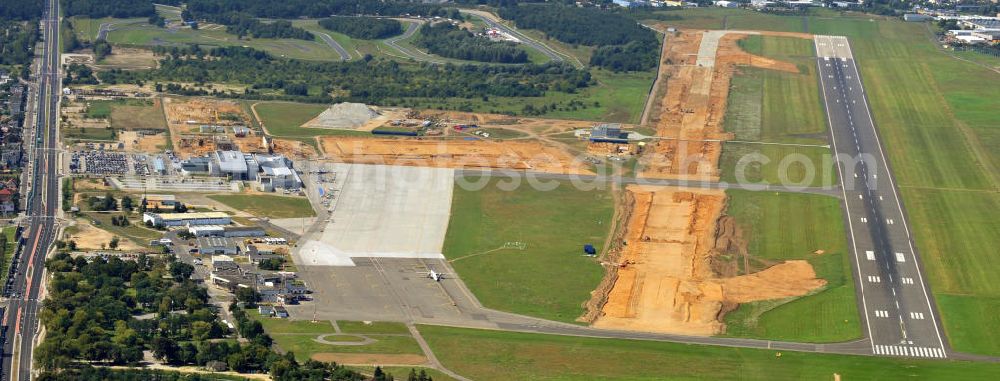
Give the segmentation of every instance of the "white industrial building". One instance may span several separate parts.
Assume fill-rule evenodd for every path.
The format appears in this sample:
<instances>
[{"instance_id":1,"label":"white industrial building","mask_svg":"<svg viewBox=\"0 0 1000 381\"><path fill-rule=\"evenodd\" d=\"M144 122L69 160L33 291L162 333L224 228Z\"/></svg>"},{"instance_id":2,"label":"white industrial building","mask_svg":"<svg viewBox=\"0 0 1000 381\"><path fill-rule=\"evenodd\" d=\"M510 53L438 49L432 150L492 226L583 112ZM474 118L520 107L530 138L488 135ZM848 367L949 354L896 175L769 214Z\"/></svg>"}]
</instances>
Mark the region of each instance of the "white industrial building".
<instances>
[{"instance_id":1,"label":"white industrial building","mask_svg":"<svg viewBox=\"0 0 1000 381\"><path fill-rule=\"evenodd\" d=\"M256 162L262 171L257 177L261 191L272 192L278 189L293 190L297 190L301 187L302 183L301 179L292 167L292 161L281 155L255 155Z\"/></svg>"},{"instance_id":2,"label":"white industrial building","mask_svg":"<svg viewBox=\"0 0 1000 381\"><path fill-rule=\"evenodd\" d=\"M258 181L260 190L270 192L278 190L297 190L301 188L302 182L298 174L294 171L292 161L283 155L247 154L237 151L216 151L208 155L192 158L180 163L181 172L186 175L203 175L225 177L235 180Z\"/></svg>"},{"instance_id":3,"label":"white industrial building","mask_svg":"<svg viewBox=\"0 0 1000 381\"><path fill-rule=\"evenodd\" d=\"M231 223L232 219L228 214L221 212L178 213L155 213L147 212L143 214L143 222L152 224L156 226L172 227L183 226L208 225L227 225Z\"/></svg>"}]
</instances>

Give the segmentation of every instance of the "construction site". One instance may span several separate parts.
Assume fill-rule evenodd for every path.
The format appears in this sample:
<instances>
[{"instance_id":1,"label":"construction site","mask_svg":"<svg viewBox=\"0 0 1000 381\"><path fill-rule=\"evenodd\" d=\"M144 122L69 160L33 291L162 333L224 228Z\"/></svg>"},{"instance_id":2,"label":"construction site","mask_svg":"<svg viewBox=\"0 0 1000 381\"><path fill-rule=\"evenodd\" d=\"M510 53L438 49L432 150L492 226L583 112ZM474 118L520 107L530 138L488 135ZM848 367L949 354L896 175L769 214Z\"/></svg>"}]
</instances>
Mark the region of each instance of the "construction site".
<instances>
[{"instance_id":1,"label":"construction site","mask_svg":"<svg viewBox=\"0 0 1000 381\"><path fill-rule=\"evenodd\" d=\"M235 150L248 153L267 153L271 152L285 155L291 158L307 158L314 157L316 153L314 148L299 141L270 138L254 127L249 116L241 105L235 102L206 98L164 98L163 102L173 150L175 155L182 159L205 155L218 150Z\"/></svg>"},{"instance_id":2,"label":"construction site","mask_svg":"<svg viewBox=\"0 0 1000 381\"><path fill-rule=\"evenodd\" d=\"M325 137L320 139L322 149L327 158L348 163L397 165L450 168L497 168L571 174L592 174L588 164L578 160L566 151L545 145L536 141L508 141L504 142L473 140L454 140L450 141L434 140Z\"/></svg>"},{"instance_id":3,"label":"construction site","mask_svg":"<svg viewBox=\"0 0 1000 381\"><path fill-rule=\"evenodd\" d=\"M732 220L724 215L726 197L724 191L631 185L626 189L624 210L620 214L625 227L613 241L622 243L612 251L606 259L608 274L588 305L591 309L583 320L592 322L594 327L695 335L716 335L724 332L723 315L741 303L801 296L825 285L825 281L817 278L810 264L805 261L792 261L770 264L760 272L751 272L745 240Z\"/></svg>"},{"instance_id":4,"label":"construction site","mask_svg":"<svg viewBox=\"0 0 1000 381\"><path fill-rule=\"evenodd\" d=\"M818 278L808 261L797 260L766 264L747 251L747 241L733 218L726 215L727 195L721 190L628 185L623 191L617 209L619 227L603 260L608 272L586 305L587 311L579 320L600 328L633 330L690 335L717 335L725 332L724 315L742 303L803 296L822 288L827 282ZM668 41L664 46L660 77L669 78L650 119L656 130L656 139L639 159L639 177L718 181L722 141L732 140L732 135L723 130L730 81L738 66L750 66L797 73L798 69L794 64L746 53L736 44L739 40L757 32L703 31L681 31L667 37ZM777 33L786 36L808 38L812 35Z\"/></svg>"},{"instance_id":5,"label":"construction site","mask_svg":"<svg viewBox=\"0 0 1000 381\"><path fill-rule=\"evenodd\" d=\"M640 177L685 179L709 181L719 180L719 162L723 141L732 139L732 134L723 130L722 123L726 110L730 82L738 64L797 73L799 69L793 64L747 53L738 47L737 41L751 34L770 34L811 39L812 35L796 33L721 31L680 31L668 37L663 49L659 77L668 79L660 103L651 106L659 108L650 114L656 130L656 140L640 160Z\"/></svg>"}]
</instances>

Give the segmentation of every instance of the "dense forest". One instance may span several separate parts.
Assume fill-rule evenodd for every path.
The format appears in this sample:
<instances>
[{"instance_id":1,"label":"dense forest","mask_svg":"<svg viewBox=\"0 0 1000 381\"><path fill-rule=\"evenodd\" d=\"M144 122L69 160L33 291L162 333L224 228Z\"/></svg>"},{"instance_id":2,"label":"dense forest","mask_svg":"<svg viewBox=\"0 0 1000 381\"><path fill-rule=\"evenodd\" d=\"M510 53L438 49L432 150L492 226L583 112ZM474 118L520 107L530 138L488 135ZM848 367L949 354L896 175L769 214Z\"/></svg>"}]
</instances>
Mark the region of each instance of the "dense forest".
<instances>
[{"instance_id":1,"label":"dense forest","mask_svg":"<svg viewBox=\"0 0 1000 381\"><path fill-rule=\"evenodd\" d=\"M528 54L515 43L504 41L493 41L485 37L477 36L466 30L447 22L423 25L415 42L418 46L426 48L431 53L450 58L483 62L504 63L523 63L528 62Z\"/></svg>"},{"instance_id":2,"label":"dense forest","mask_svg":"<svg viewBox=\"0 0 1000 381\"><path fill-rule=\"evenodd\" d=\"M142 71L110 70L99 74L102 81L108 84L146 82L237 83L251 85L244 93L214 93L220 96L255 99L282 99L317 102L356 102L391 106L405 98L442 98L446 97L479 98L485 96L540 97L548 91L573 92L592 84L590 73L565 64L504 66L498 65L458 65L406 64L384 59L374 59L369 56L362 60L346 62L317 62L276 58L265 52L248 48L237 47L215 48L207 51L196 46L183 47L155 47L154 52L165 56L157 69ZM305 96L268 96L266 89L285 89L288 83L301 83L320 88L321 92ZM183 94L186 89L168 86L166 90ZM332 99L328 96L330 92L344 94Z\"/></svg>"},{"instance_id":3,"label":"dense forest","mask_svg":"<svg viewBox=\"0 0 1000 381\"><path fill-rule=\"evenodd\" d=\"M35 0L4 0L0 2L0 20L33 20L41 17L44 3L43 1Z\"/></svg>"},{"instance_id":4,"label":"dense forest","mask_svg":"<svg viewBox=\"0 0 1000 381\"><path fill-rule=\"evenodd\" d=\"M119 18L142 17L148 17L155 14L155 9L151 0L61 0L61 8L64 15L69 16L86 16L91 18L112 17ZM181 0L159 0L155 2L162 4L178 5ZM44 3L42 0L38 3Z\"/></svg>"},{"instance_id":5,"label":"dense forest","mask_svg":"<svg viewBox=\"0 0 1000 381\"><path fill-rule=\"evenodd\" d=\"M188 9L198 17L203 17L208 14L219 14L231 12L243 12L257 17L286 19L299 17L324 18L333 15L365 15L398 16L407 14L412 15L452 17L459 16L457 9L436 4L427 4L417 1L328 0L284 0L280 1L266 0L187 0Z\"/></svg>"},{"instance_id":6,"label":"dense forest","mask_svg":"<svg viewBox=\"0 0 1000 381\"><path fill-rule=\"evenodd\" d=\"M0 20L0 64L5 65L26 65L30 64L33 54L33 49L39 38L38 24L30 22L20 22Z\"/></svg>"},{"instance_id":7,"label":"dense forest","mask_svg":"<svg viewBox=\"0 0 1000 381\"><path fill-rule=\"evenodd\" d=\"M570 6L544 5L531 4L505 7L499 9L499 15L505 19L513 20L518 27L523 28L540 30L550 37L563 42L598 47L589 64L616 71L636 71L649 70L657 65L659 40L654 32L643 27L633 19L622 15L594 8L581 8Z\"/></svg>"},{"instance_id":8,"label":"dense forest","mask_svg":"<svg viewBox=\"0 0 1000 381\"><path fill-rule=\"evenodd\" d=\"M204 365L210 361L222 361L232 370L243 373L269 373L275 381L309 380L364 381L365 376L337 365L312 361L299 365L293 353L278 354L270 349L273 341L264 331L259 321L250 319L245 311L234 303L230 305L239 335L246 343L238 342L227 327L219 321L209 303L206 289L190 280L194 268L171 257L154 257L141 256L134 261L124 261L116 257L96 258L73 257L63 251L45 262L45 267L52 275L48 288L48 295L39 314L47 335L35 352L36 365L45 372L39 380L194 380L178 374L142 371L113 371L90 368L91 365L136 365L143 359L143 350L149 350L157 360L170 365Z\"/></svg>"},{"instance_id":9,"label":"dense forest","mask_svg":"<svg viewBox=\"0 0 1000 381\"><path fill-rule=\"evenodd\" d=\"M399 21L385 18L365 17L330 17L319 21L319 25L328 30L336 32L342 33L353 38L369 40L382 39L401 34L403 31L402 25Z\"/></svg>"},{"instance_id":10,"label":"dense forest","mask_svg":"<svg viewBox=\"0 0 1000 381\"><path fill-rule=\"evenodd\" d=\"M207 307L207 291L188 279L193 271L193 267L172 259L155 259L143 257L136 261L123 261L117 258L88 260L82 257L74 258L65 253L61 253L46 261L46 269L53 275L48 287L49 294L39 315L46 330L46 337L35 353L35 360L40 368L54 371L69 368L79 361L119 365L135 364L142 360L144 349L152 350L155 356L163 358L165 348L183 341L192 351L202 355L206 361L219 358L208 349L219 344L209 340L225 337L229 332L228 328L216 319L215 312ZM141 314L149 314L156 318L138 319Z\"/></svg>"}]
</instances>

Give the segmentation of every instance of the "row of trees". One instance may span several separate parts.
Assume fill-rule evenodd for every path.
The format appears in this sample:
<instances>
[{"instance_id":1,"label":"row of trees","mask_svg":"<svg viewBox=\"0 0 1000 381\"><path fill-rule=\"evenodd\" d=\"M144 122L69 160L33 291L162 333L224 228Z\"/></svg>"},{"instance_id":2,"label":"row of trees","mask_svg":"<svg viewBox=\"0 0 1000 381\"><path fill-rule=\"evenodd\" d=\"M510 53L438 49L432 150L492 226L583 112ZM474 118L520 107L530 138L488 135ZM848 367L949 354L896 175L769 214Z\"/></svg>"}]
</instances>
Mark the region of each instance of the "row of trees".
<instances>
[{"instance_id":1,"label":"row of trees","mask_svg":"<svg viewBox=\"0 0 1000 381\"><path fill-rule=\"evenodd\" d=\"M421 28L419 36L416 40L417 45L425 48L430 52L442 56L451 58L484 62L505 63L528 63L528 57L526 52L514 43L505 41L493 41L483 37L478 37L466 30L446 22L433 24L427 24Z\"/></svg>"},{"instance_id":2,"label":"row of trees","mask_svg":"<svg viewBox=\"0 0 1000 381\"><path fill-rule=\"evenodd\" d=\"M382 39L398 35L402 33L403 29L400 22L392 19L371 17L330 17L319 21L319 25L328 30L345 34L353 38L369 40Z\"/></svg>"},{"instance_id":3,"label":"row of trees","mask_svg":"<svg viewBox=\"0 0 1000 381\"><path fill-rule=\"evenodd\" d=\"M412 15L450 17L455 18L461 17L457 9L436 4L427 4L417 1L408 1L336 0L285 0L276 2L271 0L187 0L187 9L200 18L213 14L221 14L231 12L242 12L257 17L279 19L286 19L303 17L322 18L332 15L370 15L393 16Z\"/></svg>"},{"instance_id":4,"label":"row of trees","mask_svg":"<svg viewBox=\"0 0 1000 381\"><path fill-rule=\"evenodd\" d=\"M206 51L197 46L179 49L161 48L154 51L166 55L157 69L142 71L127 71L113 70L99 73L102 81L108 84L165 81L201 83L241 83L252 85L244 94L223 94L239 98L260 98L255 89L285 88L288 83L306 83L321 90L321 95L305 97L286 97L290 99L340 102L344 101L383 104L397 102L406 98L480 98L484 96L523 97L539 97L550 91L573 93L592 84L590 73L565 64L503 66L497 65L439 65L395 62L391 60L370 58L347 62L318 62L275 58L264 52L243 47L221 47ZM343 94L334 99L326 95L332 92Z\"/></svg>"},{"instance_id":5,"label":"row of trees","mask_svg":"<svg viewBox=\"0 0 1000 381\"><path fill-rule=\"evenodd\" d=\"M659 41L654 32L643 27L633 19L620 14L591 7L583 8L572 6L530 4L502 7L498 13L502 18L512 20L521 28L535 29L545 32L547 36L569 44L577 44L598 47L590 62L591 65L617 71L645 71L657 66Z\"/></svg>"},{"instance_id":6,"label":"row of trees","mask_svg":"<svg viewBox=\"0 0 1000 381\"><path fill-rule=\"evenodd\" d=\"M141 17L148 17L155 14L155 9L151 0L61 0L62 11L67 16L74 16L78 15L92 18L111 17L118 18ZM172 5L179 5L181 0L158 0L156 3Z\"/></svg>"},{"instance_id":7,"label":"row of trees","mask_svg":"<svg viewBox=\"0 0 1000 381\"><path fill-rule=\"evenodd\" d=\"M205 14L200 16L206 20L227 26L227 33L234 34L241 38L249 35L255 38L290 38L306 40L314 40L315 36L311 33L301 28L292 26L291 22L284 20L280 20L268 23L261 22L256 18L249 14L237 12L230 12L221 14Z\"/></svg>"},{"instance_id":8,"label":"row of trees","mask_svg":"<svg viewBox=\"0 0 1000 381\"><path fill-rule=\"evenodd\" d=\"M0 20L33 20L41 17L43 6L46 2L34 0L4 0L0 2Z\"/></svg>"}]
</instances>

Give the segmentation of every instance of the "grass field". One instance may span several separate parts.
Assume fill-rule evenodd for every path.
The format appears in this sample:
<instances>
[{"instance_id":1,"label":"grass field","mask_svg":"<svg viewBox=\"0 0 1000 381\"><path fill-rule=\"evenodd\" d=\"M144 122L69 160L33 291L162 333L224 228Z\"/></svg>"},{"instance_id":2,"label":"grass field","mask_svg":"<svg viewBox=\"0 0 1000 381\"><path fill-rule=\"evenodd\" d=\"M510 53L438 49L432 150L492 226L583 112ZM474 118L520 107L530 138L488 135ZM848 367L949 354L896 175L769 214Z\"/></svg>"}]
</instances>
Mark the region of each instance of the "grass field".
<instances>
[{"instance_id":1,"label":"grass field","mask_svg":"<svg viewBox=\"0 0 1000 381\"><path fill-rule=\"evenodd\" d=\"M893 21L842 20L816 20L810 24L816 32L847 35L851 40L887 156L893 166L914 232L914 237L933 291L939 302L944 328L955 350L1000 356L1000 325L994 311L1000 308L1000 287L994 277L1000 266L994 259L995 248L1000 246L1000 223L983 215L983 210L1000 210L1000 150L1000 112L1000 74L970 63L957 60L937 51L923 26Z\"/></svg>"},{"instance_id":2,"label":"grass field","mask_svg":"<svg viewBox=\"0 0 1000 381\"><path fill-rule=\"evenodd\" d=\"M837 373L842 380L940 379L945 380L985 380L1000 376L1000 364L870 357L790 352L763 350L693 345L648 341L603 339L428 326L419 326L420 331L444 366L468 378L478 380L741 380L834 380Z\"/></svg>"},{"instance_id":3,"label":"grass field","mask_svg":"<svg viewBox=\"0 0 1000 381\"><path fill-rule=\"evenodd\" d=\"M333 342L342 341L360 341L366 337L376 340L373 344L361 345L347 345L339 346L322 343L312 340L321 335L338 333L329 321L313 322L261 317L256 310L248 310L247 315L261 322L265 330L284 351L294 352L298 361L304 361L317 353L366 353L389 354L422 354L421 348L402 323L376 323L369 328L360 322L337 322L344 336L330 336L325 339ZM363 336L353 336L352 334L365 335Z\"/></svg>"},{"instance_id":4,"label":"grass field","mask_svg":"<svg viewBox=\"0 0 1000 381\"><path fill-rule=\"evenodd\" d=\"M89 40L95 39L101 23L114 23L114 29L108 35L108 41L113 44L142 47L175 44L179 45L196 44L203 46L246 46L270 52L277 56L308 60L334 61L340 59L339 55L330 47L318 39L311 41L292 39L259 39L247 38L241 39L225 32L225 27L209 29L203 28L199 30L158 28L147 23L145 19L94 19L74 17L73 22L78 35Z\"/></svg>"},{"instance_id":5,"label":"grass field","mask_svg":"<svg viewBox=\"0 0 1000 381\"><path fill-rule=\"evenodd\" d=\"M316 142L313 138L318 136L339 135L369 135L371 133L348 130L313 128L304 128L300 126L318 115L329 105L287 102L261 102L256 104L255 108L262 124L270 135L274 136L299 140L315 146Z\"/></svg>"},{"instance_id":6,"label":"grass field","mask_svg":"<svg viewBox=\"0 0 1000 381\"><path fill-rule=\"evenodd\" d=\"M16 227L8 227L0 229L0 233L5 239L4 241L5 245L0 250L0 282L6 283L10 262L12 259L13 253L17 246L17 237L15 237Z\"/></svg>"},{"instance_id":7,"label":"grass field","mask_svg":"<svg viewBox=\"0 0 1000 381\"><path fill-rule=\"evenodd\" d=\"M476 112L499 113L514 113L522 116L526 105L539 109L544 106L549 106L550 110L537 116L545 118L569 119L629 123L638 123L648 94L655 76L654 72L615 73L596 69L592 73L598 84L574 94L570 94L550 91L543 97L529 98L491 97L487 99L445 98L441 99L409 98L397 101L407 107L434 109L450 109ZM577 102L578 106L572 106L570 102Z\"/></svg>"},{"instance_id":8,"label":"grass field","mask_svg":"<svg viewBox=\"0 0 1000 381\"><path fill-rule=\"evenodd\" d=\"M381 369L386 373L392 376L397 380L405 380L411 369L413 369L417 372L423 371L435 381L449 381L456 380L433 368L419 367L391 366L382 366ZM367 375L372 375L375 367L347 366L346 367L363 373Z\"/></svg>"},{"instance_id":9,"label":"grass field","mask_svg":"<svg viewBox=\"0 0 1000 381\"><path fill-rule=\"evenodd\" d=\"M493 179L480 191L463 190L460 185L456 185L452 206L452 215L445 241L443 252L459 275L481 302L488 307L560 321L571 322L583 313L581 305L600 281L604 271L596 261L583 255L582 246L589 243L599 248L604 244L613 210L611 195L607 190L580 191L567 182L550 191L535 190L525 183L512 192L498 189L498 180ZM526 246L523 250L503 248L508 242L523 242Z\"/></svg>"},{"instance_id":10,"label":"grass field","mask_svg":"<svg viewBox=\"0 0 1000 381\"><path fill-rule=\"evenodd\" d=\"M724 128L735 134L736 140L755 142L827 145L826 118L819 99L818 80L813 60L814 50L810 40L796 38L765 36L750 36L740 41L740 46L748 52L794 63L799 67L799 74L747 67L740 68L731 85ZM725 143L720 161L723 181L737 182L741 179L737 173L742 168L743 178L750 182L759 183L819 186L829 186L836 182L836 173L830 149L823 147L764 145L749 143ZM756 156L768 161L747 166L739 164L741 160L750 160ZM783 169L782 162L787 160L787 168Z\"/></svg>"},{"instance_id":11,"label":"grass field","mask_svg":"<svg viewBox=\"0 0 1000 381\"><path fill-rule=\"evenodd\" d=\"M251 195L209 195L207 197L233 208L252 214L258 217L277 218L288 218L311 217L315 216L315 212L307 199L303 197L294 197L264 194L253 194Z\"/></svg>"},{"instance_id":12,"label":"grass field","mask_svg":"<svg viewBox=\"0 0 1000 381\"><path fill-rule=\"evenodd\" d=\"M852 270L839 200L835 198L817 195L729 190L728 214L735 217L738 225L749 240L748 251L755 260L766 263L795 259L806 259L813 265L818 277L828 282L824 288L809 296L784 300L749 303L726 315L727 336L748 337L804 342L833 342L846 341L860 337L860 322L856 305ZM823 254L814 254L818 250L823 250Z\"/></svg>"}]
</instances>

